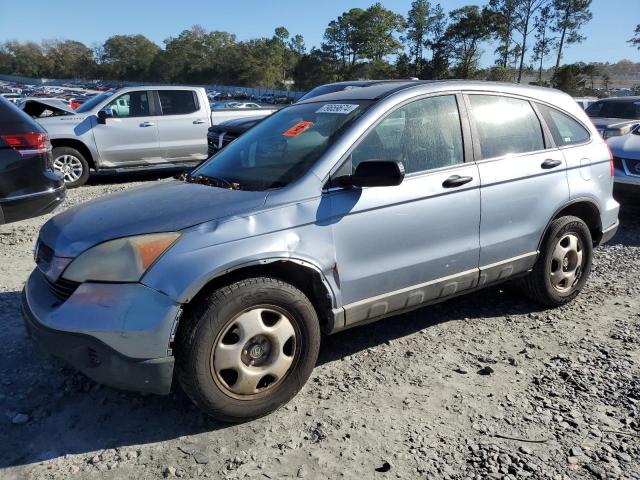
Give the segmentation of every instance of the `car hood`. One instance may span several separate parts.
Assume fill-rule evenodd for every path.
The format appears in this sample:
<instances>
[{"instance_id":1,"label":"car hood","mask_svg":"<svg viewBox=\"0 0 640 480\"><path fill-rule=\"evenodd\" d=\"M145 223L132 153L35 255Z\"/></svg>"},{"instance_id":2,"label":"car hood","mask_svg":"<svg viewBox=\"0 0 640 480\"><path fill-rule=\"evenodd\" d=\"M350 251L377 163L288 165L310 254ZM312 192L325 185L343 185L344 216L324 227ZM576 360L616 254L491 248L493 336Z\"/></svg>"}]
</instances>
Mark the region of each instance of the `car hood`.
<instances>
[{"instance_id":1,"label":"car hood","mask_svg":"<svg viewBox=\"0 0 640 480\"><path fill-rule=\"evenodd\" d=\"M591 117L592 123L598 128L606 128L619 127L632 124L636 124L640 123L640 120L615 118Z\"/></svg>"},{"instance_id":2,"label":"car hood","mask_svg":"<svg viewBox=\"0 0 640 480\"><path fill-rule=\"evenodd\" d=\"M640 134L630 133L625 135L609 138L607 142L614 156L624 158L640 160Z\"/></svg>"},{"instance_id":3,"label":"car hood","mask_svg":"<svg viewBox=\"0 0 640 480\"><path fill-rule=\"evenodd\" d=\"M251 116L249 117L243 117L225 121L218 124L214 126L209 128L209 132L225 132L229 131L234 132L244 132L248 130L267 117L263 116Z\"/></svg>"},{"instance_id":4,"label":"car hood","mask_svg":"<svg viewBox=\"0 0 640 480\"><path fill-rule=\"evenodd\" d=\"M55 257L74 257L93 246L108 240L135 235L181 230L205 222L257 209L263 205L267 196L267 192L256 192L225 189L175 180L131 189L100 198L66 210L48 221L42 228L40 235L41 241L54 250Z\"/></svg>"}]
</instances>

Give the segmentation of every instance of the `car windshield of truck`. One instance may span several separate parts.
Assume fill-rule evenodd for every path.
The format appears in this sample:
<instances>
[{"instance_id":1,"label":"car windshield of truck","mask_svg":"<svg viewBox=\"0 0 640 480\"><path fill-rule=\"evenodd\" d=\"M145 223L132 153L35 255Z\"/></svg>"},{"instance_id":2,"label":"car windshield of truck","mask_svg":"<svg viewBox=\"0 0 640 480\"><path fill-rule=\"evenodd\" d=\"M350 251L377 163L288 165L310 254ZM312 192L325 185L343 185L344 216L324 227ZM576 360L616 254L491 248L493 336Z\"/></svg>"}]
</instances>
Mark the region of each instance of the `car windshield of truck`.
<instances>
[{"instance_id":1,"label":"car windshield of truck","mask_svg":"<svg viewBox=\"0 0 640 480\"><path fill-rule=\"evenodd\" d=\"M617 101L613 102L601 101L593 103L586 109L586 113L591 117L608 118L633 119L640 119L640 101L631 101Z\"/></svg>"},{"instance_id":2,"label":"car windshield of truck","mask_svg":"<svg viewBox=\"0 0 640 480\"><path fill-rule=\"evenodd\" d=\"M112 91L108 92L105 92L101 94L95 96L83 104L79 106L76 110L77 113L84 113L89 111L93 109L97 105L108 98L113 95Z\"/></svg>"},{"instance_id":3,"label":"car windshield of truck","mask_svg":"<svg viewBox=\"0 0 640 480\"><path fill-rule=\"evenodd\" d=\"M283 109L269 117L221 150L193 172L186 180L246 190L264 190L284 187L304 175L322 155L359 116L370 106L372 102L350 100L342 102L320 102L305 104L297 104Z\"/></svg>"}]
</instances>

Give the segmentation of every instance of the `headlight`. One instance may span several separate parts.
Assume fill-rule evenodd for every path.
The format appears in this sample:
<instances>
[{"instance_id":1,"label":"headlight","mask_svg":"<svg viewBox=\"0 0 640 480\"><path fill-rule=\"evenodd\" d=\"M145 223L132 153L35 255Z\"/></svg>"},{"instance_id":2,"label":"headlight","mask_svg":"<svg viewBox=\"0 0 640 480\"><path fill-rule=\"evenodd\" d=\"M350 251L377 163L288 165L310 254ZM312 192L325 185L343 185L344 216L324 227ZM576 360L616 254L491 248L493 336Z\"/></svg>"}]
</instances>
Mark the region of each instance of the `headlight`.
<instances>
[{"instance_id":1,"label":"headlight","mask_svg":"<svg viewBox=\"0 0 640 480\"><path fill-rule=\"evenodd\" d=\"M77 257L67 268L62 275L65 279L81 283L86 281L121 282L138 282L150 266L179 238L180 234L174 232L127 237L105 242L87 250Z\"/></svg>"}]
</instances>

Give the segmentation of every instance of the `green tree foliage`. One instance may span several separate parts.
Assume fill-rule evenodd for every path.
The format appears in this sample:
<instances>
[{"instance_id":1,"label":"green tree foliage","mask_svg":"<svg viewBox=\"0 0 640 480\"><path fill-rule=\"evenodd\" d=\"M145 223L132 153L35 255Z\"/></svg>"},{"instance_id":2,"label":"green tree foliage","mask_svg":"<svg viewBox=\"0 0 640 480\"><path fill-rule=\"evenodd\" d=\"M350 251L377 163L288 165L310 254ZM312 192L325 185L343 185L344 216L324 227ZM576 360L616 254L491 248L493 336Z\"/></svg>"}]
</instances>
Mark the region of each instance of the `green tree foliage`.
<instances>
[{"instance_id":1,"label":"green tree foliage","mask_svg":"<svg viewBox=\"0 0 640 480\"><path fill-rule=\"evenodd\" d=\"M103 65L106 77L111 78L125 79L136 81L140 80L145 80L152 64L161 51L160 47L142 35L115 35L107 39L104 45L104 49L105 61Z\"/></svg>"},{"instance_id":2,"label":"green tree foliage","mask_svg":"<svg viewBox=\"0 0 640 480\"><path fill-rule=\"evenodd\" d=\"M182 31L177 37L171 37L165 40L165 49L162 55L156 61L155 67L166 66L165 80L171 80L201 83L223 83L230 80L226 69L219 68L220 65L227 65L231 62L236 44L235 35L218 31L207 32L203 27L196 25L190 29Z\"/></svg>"},{"instance_id":3,"label":"green tree foliage","mask_svg":"<svg viewBox=\"0 0 640 480\"><path fill-rule=\"evenodd\" d=\"M552 79L552 83L554 87L564 91L572 95L579 95L583 94L585 86L585 79L583 76L583 70L581 65L577 64L568 64L556 69L555 70Z\"/></svg>"},{"instance_id":4,"label":"green tree foliage","mask_svg":"<svg viewBox=\"0 0 640 480\"><path fill-rule=\"evenodd\" d=\"M534 29L535 33L535 43L532 50L533 54L532 61L538 64L538 84L542 82L543 67L545 58L550 54L555 39L551 34L551 21L552 23L554 13L550 5L545 5L539 12L535 19Z\"/></svg>"},{"instance_id":5,"label":"green tree foliage","mask_svg":"<svg viewBox=\"0 0 640 480\"><path fill-rule=\"evenodd\" d=\"M414 0L407 17L407 32L405 38L408 48L414 63L413 74L419 78L424 67L424 50L428 41L432 25L431 8L429 1L425 0ZM397 64L401 63L401 56L399 56ZM403 73L407 73L408 77L410 72L406 69Z\"/></svg>"},{"instance_id":6,"label":"green tree foliage","mask_svg":"<svg viewBox=\"0 0 640 480\"><path fill-rule=\"evenodd\" d=\"M432 56L429 68L430 78L437 79L441 79L447 76L449 68L449 54L446 35L448 24L447 17L441 5L437 4L433 11L431 19L431 35L425 45L430 48L432 52Z\"/></svg>"},{"instance_id":7,"label":"green tree foliage","mask_svg":"<svg viewBox=\"0 0 640 480\"><path fill-rule=\"evenodd\" d=\"M95 67L92 50L80 42L71 40L49 40L43 42L42 47L44 54L47 58L51 74L61 78L87 78L87 76L93 76Z\"/></svg>"},{"instance_id":8,"label":"green tree foliage","mask_svg":"<svg viewBox=\"0 0 640 480\"><path fill-rule=\"evenodd\" d=\"M559 67L565 45L580 43L586 38L580 34L581 27L592 19L592 15L590 8L592 0L553 0L553 5L555 12L556 20L553 27L554 31L560 35L558 42L556 63L555 68Z\"/></svg>"},{"instance_id":9,"label":"green tree foliage","mask_svg":"<svg viewBox=\"0 0 640 480\"><path fill-rule=\"evenodd\" d=\"M525 66L525 58L531 59L537 71L537 84L544 84L545 62L555 48L558 65L567 45L582 41L581 27L591 19L590 6L592 0L484 0L482 6L469 5L446 13L442 6L429 0L413 0L406 18L377 2L367 8L351 8L327 24L321 46L307 51L303 37L279 26L271 37L239 41L234 34L222 31L209 31L198 24L164 40L161 47L142 35L114 35L103 42L89 47L75 40L47 40L40 43L9 41L0 44L0 73L40 78L72 78L206 84L221 84L256 87L309 89L319 84L348 79L421 77L425 79L462 78L482 78L505 81L522 80L524 74L534 75L533 67ZM597 76L634 75L639 65L627 60L614 64L569 65L553 78L553 82L568 90L577 88L569 76L579 70L578 81L590 81L592 90ZM483 46L495 41L495 67L480 70L478 65ZM629 43L640 48L640 24Z\"/></svg>"},{"instance_id":10,"label":"green tree foliage","mask_svg":"<svg viewBox=\"0 0 640 480\"><path fill-rule=\"evenodd\" d=\"M534 20L539 11L550 3L550 0L518 0L515 12L515 29L520 34L519 51L519 60L517 82L521 82L524 69L525 56L529 48L528 41L531 34L534 29L535 22Z\"/></svg>"},{"instance_id":11,"label":"green tree foliage","mask_svg":"<svg viewBox=\"0 0 640 480\"><path fill-rule=\"evenodd\" d=\"M636 26L635 33L634 37L629 40L629 44L630 43L640 49L640 24Z\"/></svg>"},{"instance_id":12,"label":"green tree foliage","mask_svg":"<svg viewBox=\"0 0 640 480\"><path fill-rule=\"evenodd\" d=\"M474 78L478 68L478 62L481 54L480 43L490 38L490 19L488 14L477 6L467 6L450 12L450 23L445 35L451 56L455 62L454 73L457 78L467 79Z\"/></svg>"},{"instance_id":13,"label":"green tree foliage","mask_svg":"<svg viewBox=\"0 0 640 480\"><path fill-rule=\"evenodd\" d=\"M513 46L513 37L516 20L516 11L520 0L490 0L488 6L486 7L488 18L492 32L492 37L498 42L498 46L495 52L497 56L496 64L504 68L508 67L510 58L514 55Z\"/></svg>"}]
</instances>

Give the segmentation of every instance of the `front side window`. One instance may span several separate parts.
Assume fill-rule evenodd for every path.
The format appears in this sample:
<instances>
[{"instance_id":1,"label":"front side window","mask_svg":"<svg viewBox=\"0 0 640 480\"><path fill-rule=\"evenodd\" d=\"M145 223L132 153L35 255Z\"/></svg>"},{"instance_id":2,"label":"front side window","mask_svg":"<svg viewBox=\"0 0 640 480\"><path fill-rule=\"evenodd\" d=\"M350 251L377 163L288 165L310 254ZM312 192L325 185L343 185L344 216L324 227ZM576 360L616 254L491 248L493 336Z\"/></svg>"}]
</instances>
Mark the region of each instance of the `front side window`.
<instances>
[{"instance_id":1,"label":"front side window","mask_svg":"<svg viewBox=\"0 0 640 480\"><path fill-rule=\"evenodd\" d=\"M425 171L457 164L464 162L462 133L459 113L455 95L446 95L418 100L401 107L390 114L370 132L352 153L352 164L354 169L361 161L374 160L382 160L401 161L404 165L407 174Z\"/></svg>"},{"instance_id":2,"label":"front side window","mask_svg":"<svg viewBox=\"0 0 640 480\"><path fill-rule=\"evenodd\" d=\"M158 92L163 115L168 115L189 114L197 111L199 107L197 104L194 92L190 90L162 90Z\"/></svg>"},{"instance_id":3,"label":"front side window","mask_svg":"<svg viewBox=\"0 0 640 480\"><path fill-rule=\"evenodd\" d=\"M529 102L525 100L489 95L470 95L471 115L475 122L478 134L482 159L493 158L522 153L538 151L545 148L544 139L540 122Z\"/></svg>"},{"instance_id":4,"label":"front side window","mask_svg":"<svg viewBox=\"0 0 640 480\"><path fill-rule=\"evenodd\" d=\"M253 190L264 190L283 187L303 176L357 118L361 116L371 103L367 101L349 101L347 102L320 102L305 104L297 104L283 109L268 117L220 151L193 172L190 178L202 177L214 179L221 179L226 183L234 184L238 189Z\"/></svg>"},{"instance_id":5,"label":"front side window","mask_svg":"<svg viewBox=\"0 0 640 480\"><path fill-rule=\"evenodd\" d=\"M538 108L542 114L548 126L555 141L557 146L563 146L581 143L588 141L590 137L589 132L575 120L563 113L553 108L544 105L538 104Z\"/></svg>"},{"instance_id":6,"label":"front side window","mask_svg":"<svg viewBox=\"0 0 640 480\"><path fill-rule=\"evenodd\" d=\"M105 108L111 110L115 118L138 117L149 116L150 114L148 92L144 91L140 91L136 92L130 92L120 96L108 104Z\"/></svg>"}]
</instances>

